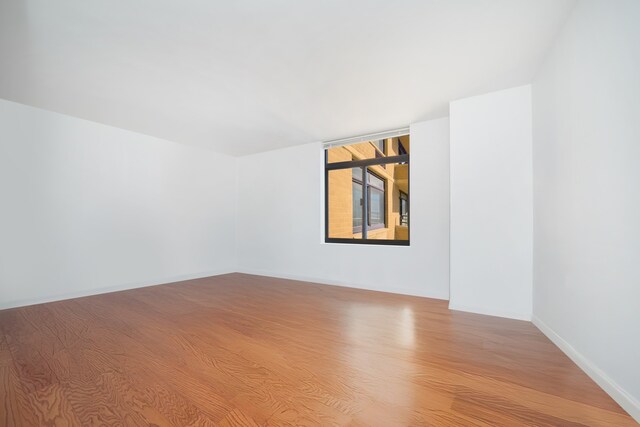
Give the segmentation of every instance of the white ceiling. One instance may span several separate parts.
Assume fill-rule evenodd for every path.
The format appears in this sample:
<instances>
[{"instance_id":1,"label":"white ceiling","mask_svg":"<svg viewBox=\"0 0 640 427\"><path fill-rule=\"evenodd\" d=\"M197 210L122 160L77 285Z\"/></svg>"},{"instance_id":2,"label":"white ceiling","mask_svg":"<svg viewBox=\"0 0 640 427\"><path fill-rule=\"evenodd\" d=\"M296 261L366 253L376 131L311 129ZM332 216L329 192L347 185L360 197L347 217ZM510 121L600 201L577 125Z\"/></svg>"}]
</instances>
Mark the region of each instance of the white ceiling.
<instances>
[{"instance_id":1,"label":"white ceiling","mask_svg":"<svg viewBox=\"0 0 640 427\"><path fill-rule=\"evenodd\" d=\"M208 147L227 154L240 155L292 145L368 133L403 126L413 122L448 115L448 101L530 82L545 52L574 3L570 0L189 0L1 0L0 5L0 97L110 125L176 141Z\"/></svg>"}]
</instances>

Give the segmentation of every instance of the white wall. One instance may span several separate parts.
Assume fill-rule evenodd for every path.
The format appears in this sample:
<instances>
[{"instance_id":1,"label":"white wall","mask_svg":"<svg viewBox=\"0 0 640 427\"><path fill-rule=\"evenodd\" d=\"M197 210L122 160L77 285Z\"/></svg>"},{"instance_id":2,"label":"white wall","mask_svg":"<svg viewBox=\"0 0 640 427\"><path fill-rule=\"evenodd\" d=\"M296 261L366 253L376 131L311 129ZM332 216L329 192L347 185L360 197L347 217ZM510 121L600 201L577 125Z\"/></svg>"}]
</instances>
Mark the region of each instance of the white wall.
<instances>
[{"instance_id":1,"label":"white wall","mask_svg":"<svg viewBox=\"0 0 640 427\"><path fill-rule=\"evenodd\" d=\"M529 320L531 314L532 284L532 193L531 100L530 85L451 102L450 108L451 136L451 271L450 308Z\"/></svg>"},{"instance_id":2,"label":"white wall","mask_svg":"<svg viewBox=\"0 0 640 427\"><path fill-rule=\"evenodd\" d=\"M640 27L640 3L636 0L579 2L535 79L533 85L534 159L534 322L582 367L632 415L640 421Z\"/></svg>"},{"instance_id":3,"label":"white wall","mask_svg":"<svg viewBox=\"0 0 640 427\"><path fill-rule=\"evenodd\" d=\"M449 173L448 118L411 125L411 247L337 244L323 244L323 156L321 144L315 143L243 157L239 159L238 239L240 252L239 271L283 277L306 279L320 282L446 299L448 295L449 263Z\"/></svg>"},{"instance_id":4,"label":"white wall","mask_svg":"<svg viewBox=\"0 0 640 427\"><path fill-rule=\"evenodd\" d=\"M235 159L210 152L6 101L0 101L0 308L167 281L234 270L234 235Z\"/></svg>"}]
</instances>

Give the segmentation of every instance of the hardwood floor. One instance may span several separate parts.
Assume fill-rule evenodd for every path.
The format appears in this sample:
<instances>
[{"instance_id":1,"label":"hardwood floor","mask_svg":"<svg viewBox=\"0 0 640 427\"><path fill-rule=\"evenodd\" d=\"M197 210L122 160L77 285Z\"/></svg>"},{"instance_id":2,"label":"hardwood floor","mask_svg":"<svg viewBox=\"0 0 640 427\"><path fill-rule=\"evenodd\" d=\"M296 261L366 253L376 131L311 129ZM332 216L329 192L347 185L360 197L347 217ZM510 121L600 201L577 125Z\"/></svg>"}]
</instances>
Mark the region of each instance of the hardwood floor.
<instances>
[{"instance_id":1,"label":"hardwood floor","mask_svg":"<svg viewBox=\"0 0 640 427\"><path fill-rule=\"evenodd\" d=\"M466 426L624 426L637 424L538 330L531 323L450 311L445 301L380 293L240 274L222 276L0 311L0 426L26 425L177 425L253 426L257 425Z\"/></svg>"}]
</instances>

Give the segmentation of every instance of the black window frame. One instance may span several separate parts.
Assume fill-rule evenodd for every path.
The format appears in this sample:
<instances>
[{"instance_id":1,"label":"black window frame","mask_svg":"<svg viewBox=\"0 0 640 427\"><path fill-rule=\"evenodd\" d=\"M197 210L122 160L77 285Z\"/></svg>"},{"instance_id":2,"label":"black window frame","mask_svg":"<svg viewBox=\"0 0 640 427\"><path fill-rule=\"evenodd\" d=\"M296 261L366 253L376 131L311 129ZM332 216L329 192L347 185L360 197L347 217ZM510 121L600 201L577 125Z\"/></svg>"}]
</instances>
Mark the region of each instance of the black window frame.
<instances>
[{"instance_id":1,"label":"black window frame","mask_svg":"<svg viewBox=\"0 0 640 427\"><path fill-rule=\"evenodd\" d=\"M363 217L363 229L365 236L362 238L335 238L329 237L329 172L333 170L352 169L356 167L362 168L363 174L362 180L367 180L367 174L370 166L393 164L405 164L409 165L409 154L405 154L396 156L388 156L369 159L345 161L330 163L328 161L328 151L330 148L324 149L324 170L325 174L324 178L325 206L325 243L338 243L359 244L382 245L410 246L410 226L408 232L408 240L370 239L365 237L369 229L368 225L369 219L368 215ZM382 228L387 227L386 208L387 199L386 194L386 180L382 179L385 181L385 222ZM363 186L363 201L368 202L368 192ZM368 206L363 206L363 213L368 211ZM410 180L409 178L408 189L410 192ZM410 165L408 170L410 174Z\"/></svg>"}]
</instances>

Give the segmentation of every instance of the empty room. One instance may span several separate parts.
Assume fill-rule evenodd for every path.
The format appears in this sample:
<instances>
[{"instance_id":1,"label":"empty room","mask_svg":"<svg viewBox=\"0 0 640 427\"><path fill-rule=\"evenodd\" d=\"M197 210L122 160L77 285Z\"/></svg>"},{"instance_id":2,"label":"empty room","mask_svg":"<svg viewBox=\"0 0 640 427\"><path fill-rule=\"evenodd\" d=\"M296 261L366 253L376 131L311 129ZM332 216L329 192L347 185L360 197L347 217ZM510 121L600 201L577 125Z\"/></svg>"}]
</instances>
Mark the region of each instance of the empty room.
<instances>
[{"instance_id":1,"label":"empty room","mask_svg":"<svg viewBox=\"0 0 640 427\"><path fill-rule=\"evenodd\" d=\"M260 0L214 1L0 0L0 426L638 426L640 421L640 0Z\"/></svg>"}]
</instances>

